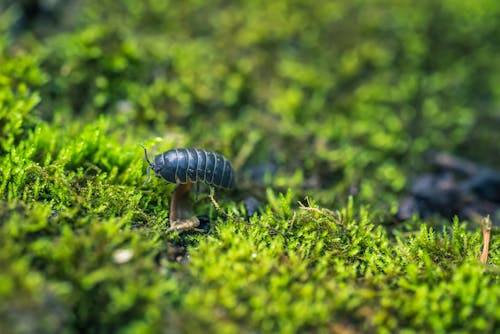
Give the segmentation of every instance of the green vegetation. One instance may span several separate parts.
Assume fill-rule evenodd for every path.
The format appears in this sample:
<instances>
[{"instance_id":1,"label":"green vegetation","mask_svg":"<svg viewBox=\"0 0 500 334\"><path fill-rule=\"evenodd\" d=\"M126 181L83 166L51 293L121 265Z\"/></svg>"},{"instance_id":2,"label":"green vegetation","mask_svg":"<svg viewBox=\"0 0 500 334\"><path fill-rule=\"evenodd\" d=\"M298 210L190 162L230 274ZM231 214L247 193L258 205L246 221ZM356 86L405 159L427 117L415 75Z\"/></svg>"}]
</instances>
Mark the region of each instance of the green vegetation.
<instances>
[{"instance_id":1,"label":"green vegetation","mask_svg":"<svg viewBox=\"0 0 500 334\"><path fill-rule=\"evenodd\" d=\"M51 27L41 20L26 24L19 1L0 8L0 333L262 332L271 333L316 332L350 333L363 332L455 332L488 333L500 329L500 242L498 227L493 227L488 264L478 263L483 241L479 226L473 222L418 219L395 226L389 219L412 176L427 169L421 155L428 150L447 150L500 169L498 146L500 139L500 2L493 0L467 1L343 1L135 1L56 1L51 15L62 15ZM221 209L217 211L203 190L194 210L211 218L209 234L168 234L168 206L173 186L157 178L144 185L146 163L139 143L158 153L174 147L198 147L218 151L233 161L239 175L237 191L215 193ZM265 204L261 215L247 220L240 200L253 194Z\"/></svg>"}]
</instances>

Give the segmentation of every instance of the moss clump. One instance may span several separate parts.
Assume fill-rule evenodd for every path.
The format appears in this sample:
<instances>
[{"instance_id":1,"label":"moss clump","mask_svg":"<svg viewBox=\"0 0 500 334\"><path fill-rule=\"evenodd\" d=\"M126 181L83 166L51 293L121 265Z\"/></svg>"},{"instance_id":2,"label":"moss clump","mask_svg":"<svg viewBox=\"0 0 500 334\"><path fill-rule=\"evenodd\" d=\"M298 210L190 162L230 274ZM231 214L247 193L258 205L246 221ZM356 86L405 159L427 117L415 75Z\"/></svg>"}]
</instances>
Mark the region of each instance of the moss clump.
<instances>
[{"instance_id":1,"label":"moss clump","mask_svg":"<svg viewBox=\"0 0 500 334\"><path fill-rule=\"evenodd\" d=\"M420 154L429 149L447 149L498 167L497 146L498 72L500 6L495 1L402 3L390 0L367 4L349 1L296 1L209 3L191 1L168 4L161 0L123 1L74 1L73 17L53 30L38 29L35 21L25 25L21 4L12 2L0 18L0 332L30 333L35 332L285 332L493 332L500 327L500 315L495 301L500 298L499 277L500 244L497 227L493 227L488 264L482 266L478 260L483 241L477 227L470 222L436 220L436 224L416 219L398 226L385 224L411 174L424 169ZM156 178L144 186L146 164L139 143L161 152L174 147L193 146L216 150L231 158L240 175L237 191L217 194L221 209L215 209L204 191L196 203L197 213L210 216L210 233L180 235L167 233L168 204L173 187ZM265 203L261 215L247 219L240 201L251 194ZM62 2L52 8L51 16L63 11ZM297 204L308 196L307 206Z\"/></svg>"}]
</instances>

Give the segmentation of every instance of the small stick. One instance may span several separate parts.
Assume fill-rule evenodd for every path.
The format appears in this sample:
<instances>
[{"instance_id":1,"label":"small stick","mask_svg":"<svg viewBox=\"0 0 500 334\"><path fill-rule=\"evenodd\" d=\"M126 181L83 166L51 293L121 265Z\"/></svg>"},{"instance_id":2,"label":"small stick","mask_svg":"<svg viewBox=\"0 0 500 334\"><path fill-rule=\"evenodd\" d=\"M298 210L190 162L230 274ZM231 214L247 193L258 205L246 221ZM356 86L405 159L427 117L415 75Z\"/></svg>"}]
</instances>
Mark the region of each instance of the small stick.
<instances>
[{"instance_id":1,"label":"small stick","mask_svg":"<svg viewBox=\"0 0 500 334\"><path fill-rule=\"evenodd\" d=\"M480 259L481 263L486 264L487 262L488 255L489 249L489 245L491 233L492 223L490 218L489 215L488 215L481 220L482 230L484 242L483 246L483 250Z\"/></svg>"}]
</instances>

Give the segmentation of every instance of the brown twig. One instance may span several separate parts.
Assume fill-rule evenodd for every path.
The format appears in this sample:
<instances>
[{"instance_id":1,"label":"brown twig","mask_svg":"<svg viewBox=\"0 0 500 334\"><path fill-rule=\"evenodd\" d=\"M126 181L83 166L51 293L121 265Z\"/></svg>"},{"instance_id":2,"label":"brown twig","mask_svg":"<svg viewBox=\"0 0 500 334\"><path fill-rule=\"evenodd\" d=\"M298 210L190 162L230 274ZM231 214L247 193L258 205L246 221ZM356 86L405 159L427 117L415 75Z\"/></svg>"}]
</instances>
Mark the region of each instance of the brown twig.
<instances>
[{"instance_id":1,"label":"brown twig","mask_svg":"<svg viewBox=\"0 0 500 334\"><path fill-rule=\"evenodd\" d=\"M486 264L487 262L488 255L489 249L489 245L491 234L492 223L490 218L489 215L488 215L481 220L482 230L484 243L482 253L480 259L481 263Z\"/></svg>"}]
</instances>

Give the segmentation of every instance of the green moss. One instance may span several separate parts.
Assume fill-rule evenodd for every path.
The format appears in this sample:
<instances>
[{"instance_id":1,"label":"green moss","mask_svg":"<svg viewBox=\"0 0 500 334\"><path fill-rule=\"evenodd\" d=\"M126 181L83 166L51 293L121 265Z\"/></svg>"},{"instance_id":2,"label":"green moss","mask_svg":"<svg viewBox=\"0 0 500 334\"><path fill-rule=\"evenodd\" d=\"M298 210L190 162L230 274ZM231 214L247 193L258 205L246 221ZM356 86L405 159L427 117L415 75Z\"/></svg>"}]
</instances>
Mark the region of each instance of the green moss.
<instances>
[{"instance_id":1,"label":"green moss","mask_svg":"<svg viewBox=\"0 0 500 334\"><path fill-rule=\"evenodd\" d=\"M500 327L500 314L495 302L500 296L499 280L500 244L497 226L493 227L488 264L478 262L483 242L479 227L470 222L418 219L396 226L385 223L413 174L426 170L421 154L429 149L448 150L500 168L497 155L499 91L496 79L500 71L499 6L495 1L400 2L318 1L231 2L93 1L82 2L59 30L20 30L20 6L14 2L0 17L0 309L0 333L103 332L256 332L493 332ZM140 143L156 154L175 147L194 146L218 151L229 157L238 171L238 190L215 193L221 208L216 210L203 188L195 206L196 213L210 217L210 233L180 235L167 233L170 195L174 187L157 178L144 185L146 163ZM252 194L264 203L261 215L246 219L241 200Z\"/></svg>"}]
</instances>

